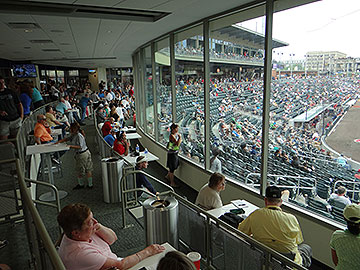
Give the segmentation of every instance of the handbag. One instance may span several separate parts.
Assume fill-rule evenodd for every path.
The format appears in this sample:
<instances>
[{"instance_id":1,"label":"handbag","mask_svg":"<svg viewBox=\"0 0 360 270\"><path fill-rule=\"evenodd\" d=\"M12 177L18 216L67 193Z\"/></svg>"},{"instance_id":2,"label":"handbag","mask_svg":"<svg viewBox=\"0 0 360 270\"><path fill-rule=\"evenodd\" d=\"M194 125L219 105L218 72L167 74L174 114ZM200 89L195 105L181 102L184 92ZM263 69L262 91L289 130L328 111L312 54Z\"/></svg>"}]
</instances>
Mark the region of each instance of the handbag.
<instances>
[{"instance_id":1,"label":"handbag","mask_svg":"<svg viewBox=\"0 0 360 270\"><path fill-rule=\"evenodd\" d=\"M240 223L244 220L243 218L239 216L234 213L228 212L219 217L219 219L223 221L233 227L237 229L239 224Z\"/></svg>"}]
</instances>

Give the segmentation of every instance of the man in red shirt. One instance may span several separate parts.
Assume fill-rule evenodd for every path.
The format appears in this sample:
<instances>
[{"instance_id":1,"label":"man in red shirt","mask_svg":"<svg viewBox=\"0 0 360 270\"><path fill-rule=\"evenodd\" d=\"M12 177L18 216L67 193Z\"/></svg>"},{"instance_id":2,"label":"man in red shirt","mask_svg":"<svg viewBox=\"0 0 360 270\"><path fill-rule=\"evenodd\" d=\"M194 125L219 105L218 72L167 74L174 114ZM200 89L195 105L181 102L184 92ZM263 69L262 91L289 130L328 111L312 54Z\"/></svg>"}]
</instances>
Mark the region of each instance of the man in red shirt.
<instances>
[{"instance_id":1,"label":"man in red shirt","mask_svg":"<svg viewBox=\"0 0 360 270\"><path fill-rule=\"evenodd\" d=\"M115 122L114 118L110 117L108 121L107 121L103 124L102 129L103 137L107 136L110 132L112 128L112 124L114 124L114 120Z\"/></svg>"}]
</instances>

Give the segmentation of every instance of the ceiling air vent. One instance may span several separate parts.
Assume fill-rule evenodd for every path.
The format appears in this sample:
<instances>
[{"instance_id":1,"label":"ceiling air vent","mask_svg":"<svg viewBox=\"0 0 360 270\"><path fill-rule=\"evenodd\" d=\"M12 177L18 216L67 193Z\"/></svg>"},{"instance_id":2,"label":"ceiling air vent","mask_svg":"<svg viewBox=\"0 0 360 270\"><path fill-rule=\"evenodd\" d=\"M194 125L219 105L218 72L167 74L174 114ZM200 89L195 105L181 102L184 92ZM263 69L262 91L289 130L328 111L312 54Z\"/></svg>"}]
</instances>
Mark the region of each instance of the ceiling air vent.
<instances>
[{"instance_id":1,"label":"ceiling air vent","mask_svg":"<svg viewBox=\"0 0 360 270\"><path fill-rule=\"evenodd\" d=\"M34 23L18 22L12 22L8 23L8 26L12 29L22 29L20 30L27 29L40 29L40 26L38 24Z\"/></svg>"},{"instance_id":2,"label":"ceiling air vent","mask_svg":"<svg viewBox=\"0 0 360 270\"><path fill-rule=\"evenodd\" d=\"M38 44L46 44L53 43L53 41L51 40L30 40L31 43Z\"/></svg>"},{"instance_id":3,"label":"ceiling air vent","mask_svg":"<svg viewBox=\"0 0 360 270\"><path fill-rule=\"evenodd\" d=\"M59 49L42 49L42 51L47 52L57 52L61 50Z\"/></svg>"},{"instance_id":4,"label":"ceiling air vent","mask_svg":"<svg viewBox=\"0 0 360 270\"><path fill-rule=\"evenodd\" d=\"M109 7L102 7L90 5L79 5L56 3L54 0L45 2L39 1L6 0L5 0L1 0L1 13L16 14L39 15L69 17L92 18L97 18L111 20L111 19L118 20L135 21L150 22L154 22L170 14L170 13L161 11L147 10L129 9ZM99 1L85 1L88 2L101 2ZM73 3L77 1L69 1Z\"/></svg>"}]
</instances>

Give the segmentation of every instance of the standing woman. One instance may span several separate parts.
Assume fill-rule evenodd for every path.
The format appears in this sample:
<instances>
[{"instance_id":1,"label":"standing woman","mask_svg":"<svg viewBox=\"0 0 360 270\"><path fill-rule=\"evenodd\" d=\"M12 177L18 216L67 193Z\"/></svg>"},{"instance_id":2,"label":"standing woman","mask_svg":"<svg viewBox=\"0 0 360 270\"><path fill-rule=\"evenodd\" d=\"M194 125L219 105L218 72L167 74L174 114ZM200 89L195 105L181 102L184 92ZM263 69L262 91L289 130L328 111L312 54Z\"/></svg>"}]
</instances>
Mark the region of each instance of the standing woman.
<instances>
[{"instance_id":1,"label":"standing woman","mask_svg":"<svg viewBox=\"0 0 360 270\"><path fill-rule=\"evenodd\" d=\"M347 223L347 229L343 230L338 230L333 233L330 243L332 258L337 270L345 270L360 269L360 205L352 204L345 207L343 214L344 218Z\"/></svg>"},{"instance_id":2,"label":"standing woman","mask_svg":"<svg viewBox=\"0 0 360 270\"><path fill-rule=\"evenodd\" d=\"M169 169L168 173L165 177L170 181L170 185L173 187L178 187L175 182L174 179L174 171L178 168L179 164L179 161L178 154L181 142L181 136L178 132L178 125L174 123L170 126L170 133L168 146L167 161L167 166Z\"/></svg>"},{"instance_id":3,"label":"standing woman","mask_svg":"<svg viewBox=\"0 0 360 270\"><path fill-rule=\"evenodd\" d=\"M86 176L87 180L88 188L93 188L92 174L93 166L92 160L91 158L91 154L86 144L84 131L81 129L79 124L77 122L70 124L70 136L57 142L57 143L66 142L71 142L70 147L71 148L75 149L75 155L77 176L78 184L72 189L81 189L85 187L83 176L87 175Z\"/></svg>"}]
</instances>

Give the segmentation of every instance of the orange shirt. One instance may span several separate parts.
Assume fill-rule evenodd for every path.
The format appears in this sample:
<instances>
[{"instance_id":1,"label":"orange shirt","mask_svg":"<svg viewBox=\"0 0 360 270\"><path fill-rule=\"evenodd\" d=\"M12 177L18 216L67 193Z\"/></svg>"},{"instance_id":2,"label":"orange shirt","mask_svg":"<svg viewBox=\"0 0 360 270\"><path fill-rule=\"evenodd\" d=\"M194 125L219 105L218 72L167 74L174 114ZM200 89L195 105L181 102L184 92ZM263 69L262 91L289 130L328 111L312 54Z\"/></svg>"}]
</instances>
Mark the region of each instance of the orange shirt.
<instances>
[{"instance_id":1,"label":"orange shirt","mask_svg":"<svg viewBox=\"0 0 360 270\"><path fill-rule=\"evenodd\" d=\"M50 134L50 130L44 126L44 125L40 123L36 123L34 131L34 136L41 139L39 140L42 142L47 142L53 140L53 138Z\"/></svg>"}]
</instances>

